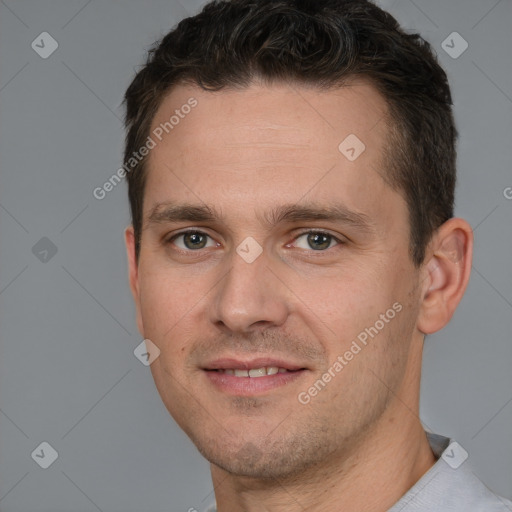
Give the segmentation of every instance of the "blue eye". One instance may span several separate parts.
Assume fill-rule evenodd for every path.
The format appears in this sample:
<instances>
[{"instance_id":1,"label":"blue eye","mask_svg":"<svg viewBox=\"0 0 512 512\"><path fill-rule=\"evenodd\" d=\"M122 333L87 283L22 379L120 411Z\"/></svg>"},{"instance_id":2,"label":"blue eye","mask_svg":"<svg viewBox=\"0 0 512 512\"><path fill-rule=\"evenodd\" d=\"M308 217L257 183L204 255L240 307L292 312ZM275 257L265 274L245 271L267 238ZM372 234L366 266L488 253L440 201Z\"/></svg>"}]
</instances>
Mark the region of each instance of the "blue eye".
<instances>
[{"instance_id":1,"label":"blue eye","mask_svg":"<svg viewBox=\"0 0 512 512\"><path fill-rule=\"evenodd\" d=\"M296 237L295 241L305 237L305 244L299 248L306 249L311 249L321 251L331 248L333 245L337 245L342 242L338 239L332 235L328 233L319 231L308 231Z\"/></svg>"}]
</instances>

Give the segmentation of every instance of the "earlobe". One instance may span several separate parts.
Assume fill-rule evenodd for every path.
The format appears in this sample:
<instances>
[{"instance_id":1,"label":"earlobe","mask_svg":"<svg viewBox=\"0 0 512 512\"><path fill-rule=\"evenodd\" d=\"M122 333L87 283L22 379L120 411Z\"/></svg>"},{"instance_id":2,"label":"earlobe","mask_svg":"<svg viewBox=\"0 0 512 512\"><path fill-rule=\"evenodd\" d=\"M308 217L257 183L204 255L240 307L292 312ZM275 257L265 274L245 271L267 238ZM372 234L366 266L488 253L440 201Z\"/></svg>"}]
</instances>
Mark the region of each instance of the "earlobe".
<instances>
[{"instance_id":1,"label":"earlobe","mask_svg":"<svg viewBox=\"0 0 512 512\"><path fill-rule=\"evenodd\" d=\"M140 303L140 296L138 264L135 255L135 236L133 226L129 225L125 230L125 242L127 254L129 281L130 288L134 299L136 310L136 316L138 329L141 335L144 337L144 333Z\"/></svg>"},{"instance_id":2,"label":"earlobe","mask_svg":"<svg viewBox=\"0 0 512 512\"><path fill-rule=\"evenodd\" d=\"M428 260L424 265L422 288L422 301L417 326L420 331L425 334L431 334L443 328L451 319L466 289L471 270L473 245L473 234L471 226L464 220L459 218L452 218L447 221L438 229L431 242Z\"/></svg>"}]
</instances>

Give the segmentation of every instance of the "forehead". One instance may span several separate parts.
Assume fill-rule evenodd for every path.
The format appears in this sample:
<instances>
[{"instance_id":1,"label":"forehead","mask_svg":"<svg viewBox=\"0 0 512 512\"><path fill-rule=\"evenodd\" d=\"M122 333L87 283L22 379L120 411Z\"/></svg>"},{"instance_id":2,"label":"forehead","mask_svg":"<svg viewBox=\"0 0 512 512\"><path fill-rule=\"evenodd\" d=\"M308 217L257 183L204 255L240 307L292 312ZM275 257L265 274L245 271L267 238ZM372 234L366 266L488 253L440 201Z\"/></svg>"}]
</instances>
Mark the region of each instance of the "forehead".
<instances>
[{"instance_id":1,"label":"forehead","mask_svg":"<svg viewBox=\"0 0 512 512\"><path fill-rule=\"evenodd\" d=\"M206 91L194 86L177 86L164 98L152 121L151 132L161 129L163 138L171 139L177 145L194 138L204 144L196 144L199 151L214 152L219 144L208 144L223 140L222 147L260 143L278 144L283 143L298 145L312 143L318 146L320 135L324 142L318 149L332 150L332 142L341 142L347 134L356 134L375 150L383 130L373 130L379 123L381 128L385 127L384 119L388 111L385 100L369 82L355 79L341 87L323 90L313 87L303 87L291 84L277 84L270 86L255 83L249 87L237 89L227 88L214 92ZM187 105L193 101L198 104L192 110ZM227 132L230 136L230 141L224 139Z\"/></svg>"},{"instance_id":2,"label":"forehead","mask_svg":"<svg viewBox=\"0 0 512 512\"><path fill-rule=\"evenodd\" d=\"M333 203L336 197L353 210L381 216L378 206L383 198L397 196L385 183L378 173L383 173L382 155L387 133L387 106L385 100L371 84L359 80L345 86L325 91L287 84L269 86L256 84L242 89L225 89L216 92L206 91L194 86L177 86L166 96L153 119L150 134L157 144L148 156L144 216L158 203L181 200L188 203L220 203L223 209L274 205L278 203L294 203L303 199Z\"/></svg>"}]
</instances>

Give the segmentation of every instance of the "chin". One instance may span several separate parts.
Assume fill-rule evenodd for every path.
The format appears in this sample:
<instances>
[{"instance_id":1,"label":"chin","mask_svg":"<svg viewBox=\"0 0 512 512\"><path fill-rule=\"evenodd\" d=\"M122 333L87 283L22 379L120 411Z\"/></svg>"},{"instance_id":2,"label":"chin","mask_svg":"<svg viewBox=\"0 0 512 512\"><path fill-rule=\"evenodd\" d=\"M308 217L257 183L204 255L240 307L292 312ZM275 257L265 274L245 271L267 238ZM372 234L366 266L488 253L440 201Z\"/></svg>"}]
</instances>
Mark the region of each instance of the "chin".
<instances>
[{"instance_id":1,"label":"chin","mask_svg":"<svg viewBox=\"0 0 512 512\"><path fill-rule=\"evenodd\" d=\"M203 443L192 439L200 453L212 464L233 475L264 480L287 479L303 473L306 468L322 461L327 455L322 448L297 442L297 440L287 439L281 439L270 443L268 439L264 442L259 441L243 441L237 444L234 440L230 439L223 441L217 438Z\"/></svg>"}]
</instances>

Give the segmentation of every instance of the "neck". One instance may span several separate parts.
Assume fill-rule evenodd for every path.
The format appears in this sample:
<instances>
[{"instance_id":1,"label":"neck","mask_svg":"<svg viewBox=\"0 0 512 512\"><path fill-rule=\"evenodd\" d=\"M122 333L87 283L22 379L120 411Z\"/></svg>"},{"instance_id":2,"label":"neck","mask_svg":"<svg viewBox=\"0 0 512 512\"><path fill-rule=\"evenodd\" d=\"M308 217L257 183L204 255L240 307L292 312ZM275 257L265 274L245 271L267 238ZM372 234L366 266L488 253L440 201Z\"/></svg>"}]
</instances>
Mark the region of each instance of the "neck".
<instances>
[{"instance_id":1,"label":"neck","mask_svg":"<svg viewBox=\"0 0 512 512\"><path fill-rule=\"evenodd\" d=\"M304 512L335 512L341 510L345 512L385 512L395 504L434 464L436 460L418 416L417 401L405 403L403 398L395 397L377 423L348 451L334 451L331 456L320 465L305 469L300 475L286 479L263 480L231 474L212 464L211 470L216 496L218 512Z\"/></svg>"},{"instance_id":2,"label":"neck","mask_svg":"<svg viewBox=\"0 0 512 512\"><path fill-rule=\"evenodd\" d=\"M297 477L286 480L277 479L264 481L230 474L215 466L211 466L213 484L216 490L217 512L259 512L263 511L282 512L302 512L306 510L313 512L333 512L341 510L345 512L382 512L386 511L404 495L434 464L435 460L420 422L416 421L406 429L400 428L400 435L389 438L383 446L383 439L365 439L364 445L355 453L347 457L333 455L329 461L321 466L310 468ZM389 423L395 430L399 428Z\"/></svg>"}]
</instances>

